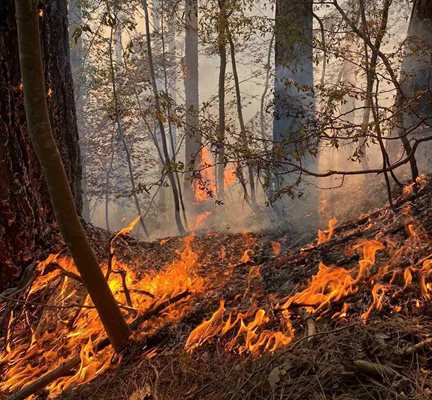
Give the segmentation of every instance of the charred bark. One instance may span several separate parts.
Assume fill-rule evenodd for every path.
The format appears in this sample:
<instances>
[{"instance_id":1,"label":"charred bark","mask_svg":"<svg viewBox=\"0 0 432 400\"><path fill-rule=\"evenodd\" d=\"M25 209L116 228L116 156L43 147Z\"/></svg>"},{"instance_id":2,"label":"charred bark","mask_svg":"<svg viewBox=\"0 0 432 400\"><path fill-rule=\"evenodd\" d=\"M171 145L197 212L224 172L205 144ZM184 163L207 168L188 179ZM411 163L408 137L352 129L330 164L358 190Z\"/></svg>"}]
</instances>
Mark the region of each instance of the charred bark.
<instances>
[{"instance_id":1,"label":"charred bark","mask_svg":"<svg viewBox=\"0 0 432 400\"><path fill-rule=\"evenodd\" d=\"M5 0L0 3L0 236L0 291L21 273L24 266L37 256L47 236L49 226L53 223L54 217L42 171L31 144L25 121L23 94L19 61L14 0ZM54 136L62 158L71 188L77 211L81 212L82 207L80 182L81 170L74 102L74 93L69 58L69 42L67 26L67 5L66 0L43 2L39 17L45 84L50 119Z\"/></svg>"}]
</instances>

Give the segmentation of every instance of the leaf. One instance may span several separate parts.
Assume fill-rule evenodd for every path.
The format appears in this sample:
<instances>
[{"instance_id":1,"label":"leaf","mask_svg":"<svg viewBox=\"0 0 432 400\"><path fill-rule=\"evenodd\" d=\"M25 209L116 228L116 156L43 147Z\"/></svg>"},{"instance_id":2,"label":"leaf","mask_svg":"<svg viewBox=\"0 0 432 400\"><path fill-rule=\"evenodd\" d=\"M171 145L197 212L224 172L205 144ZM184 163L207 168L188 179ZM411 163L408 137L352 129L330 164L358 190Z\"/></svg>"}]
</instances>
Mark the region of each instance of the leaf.
<instances>
[{"instance_id":1,"label":"leaf","mask_svg":"<svg viewBox=\"0 0 432 400\"><path fill-rule=\"evenodd\" d=\"M268 381L270 385L271 388L274 389L277 383L280 382L281 371L280 371L279 367L275 367L270 373L268 377Z\"/></svg>"}]
</instances>

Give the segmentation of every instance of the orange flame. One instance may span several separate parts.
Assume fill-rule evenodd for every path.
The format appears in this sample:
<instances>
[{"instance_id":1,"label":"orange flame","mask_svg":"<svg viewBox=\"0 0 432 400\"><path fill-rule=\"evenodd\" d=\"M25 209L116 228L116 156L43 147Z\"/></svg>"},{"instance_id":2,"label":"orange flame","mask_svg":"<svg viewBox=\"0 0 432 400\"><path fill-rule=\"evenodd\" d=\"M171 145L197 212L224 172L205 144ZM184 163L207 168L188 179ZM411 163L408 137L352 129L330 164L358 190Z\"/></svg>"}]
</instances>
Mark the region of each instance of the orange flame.
<instances>
[{"instance_id":1,"label":"orange flame","mask_svg":"<svg viewBox=\"0 0 432 400\"><path fill-rule=\"evenodd\" d=\"M281 251L281 244L278 242L276 242L272 241L271 244L272 248L272 252L275 257L279 255Z\"/></svg>"},{"instance_id":2,"label":"orange flame","mask_svg":"<svg viewBox=\"0 0 432 400\"><path fill-rule=\"evenodd\" d=\"M200 171L201 179L199 185L197 185L195 192L195 200L200 202L205 201L210 199L216 191L216 181L214 169L214 161L211 152L207 147L203 147L201 151L201 167L200 165L201 173ZM232 164L228 164L224 170L224 188L226 189L231 186L236 182L236 169Z\"/></svg>"},{"instance_id":3,"label":"orange flame","mask_svg":"<svg viewBox=\"0 0 432 400\"><path fill-rule=\"evenodd\" d=\"M76 267L70 258L57 255L50 255L36 267L38 275L30 290L30 296L46 288L57 288L48 304L56 307L56 313L43 312L38 321L32 321L32 335L22 334L14 337L7 349L0 353L0 362L4 368L0 385L0 392L10 392L21 388L29 382L54 369L78 353L81 359L81 365L72 375L58 379L46 387L52 399L73 385L85 383L100 375L112 365L113 349L109 347L97 353L93 351L95 338L105 338L105 332L89 297L78 291L79 283L68 276L63 276L62 271L77 274ZM142 313L154 306L188 289L191 293L202 293L205 288L204 280L198 274L198 254L192 250L193 235L184 239L183 249L179 254L178 259L172 262L159 272L150 270L141 280L124 264L113 257L113 272L109 278L109 285L117 301L121 304L127 303L125 290L128 290L132 303L132 310L122 310L129 324ZM141 335L150 334L162 324L170 320L176 321L186 313L190 306L188 302L179 302L167 309L166 313L151 324L144 324L141 328ZM127 229L121 230L122 234L130 232L139 220L137 218ZM125 272L124 283L122 276L117 272L121 270ZM51 270L53 264L62 267ZM106 271L108 265L104 264L101 270Z\"/></svg>"},{"instance_id":4,"label":"orange flame","mask_svg":"<svg viewBox=\"0 0 432 400\"><path fill-rule=\"evenodd\" d=\"M318 235L317 242L318 244L322 244L329 241L333 235L334 231L334 229L337 223L337 219L333 217L333 218L329 220L327 233L323 232L325 231L318 230Z\"/></svg>"}]
</instances>

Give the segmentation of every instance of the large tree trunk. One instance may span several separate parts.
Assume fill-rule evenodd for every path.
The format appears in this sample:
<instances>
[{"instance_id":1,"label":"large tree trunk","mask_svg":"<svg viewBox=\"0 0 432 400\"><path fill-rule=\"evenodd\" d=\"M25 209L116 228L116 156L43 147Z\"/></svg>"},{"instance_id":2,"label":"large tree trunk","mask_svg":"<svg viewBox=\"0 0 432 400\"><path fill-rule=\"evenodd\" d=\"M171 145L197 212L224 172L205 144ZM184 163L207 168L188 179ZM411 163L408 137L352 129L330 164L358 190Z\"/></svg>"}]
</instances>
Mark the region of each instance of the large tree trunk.
<instances>
[{"instance_id":1,"label":"large tree trunk","mask_svg":"<svg viewBox=\"0 0 432 400\"><path fill-rule=\"evenodd\" d=\"M432 107L431 97L432 81L431 70L432 46L432 6L430 0L414 0L413 7L405 44L405 55L401 69L401 86L405 96L408 100L413 101L409 112L405 113L404 118L404 124L407 129L413 128L416 124L421 123L424 118L426 123L431 125Z\"/></svg>"},{"instance_id":2,"label":"large tree trunk","mask_svg":"<svg viewBox=\"0 0 432 400\"><path fill-rule=\"evenodd\" d=\"M400 83L404 98L402 102L406 109L403 113L402 135L406 132L416 131L420 133L426 128L428 136L432 127L432 24L432 5L430 0L414 0L405 46L405 54L401 69ZM428 170L426 162L430 161L430 154L431 144L425 143L422 148L418 157L420 169ZM409 106L405 107L408 102ZM406 143L404 145L406 151Z\"/></svg>"},{"instance_id":3,"label":"large tree trunk","mask_svg":"<svg viewBox=\"0 0 432 400\"><path fill-rule=\"evenodd\" d=\"M296 0L290 1L276 0L275 36L275 88L273 135L275 150L275 166L273 172L274 176L270 192L274 199L284 193L291 194L294 187L306 193L300 202L293 203L282 197L274 206L276 213L276 222L285 219L292 220L291 216L297 216L306 214L313 215L316 211L316 195L312 189L306 190L304 186L298 186L301 176L298 172L294 172L289 163L293 163L307 169L313 169L314 163L314 158L310 156L309 150L316 147L317 141L313 133L314 117L315 112L313 90L313 41L312 21L313 13L311 0Z\"/></svg>"},{"instance_id":4,"label":"large tree trunk","mask_svg":"<svg viewBox=\"0 0 432 400\"><path fill-rule=\"evenodd\" d=\"M22 85L20 73L14 0L1 0L0 5L0 235L0 289L2 289L21 273L25 265L38 255L54 217L46 186L39 163L33 150L27 130L24 110ZM54 135L63 160L78 212L82 209L80 177L81 169L75 113L73 85L69 61L69 48L67 24L67 8L65 0L49 1L40 13L40 33L44 64L44 71L50 118Z\"/></svg>"}]
</instances>

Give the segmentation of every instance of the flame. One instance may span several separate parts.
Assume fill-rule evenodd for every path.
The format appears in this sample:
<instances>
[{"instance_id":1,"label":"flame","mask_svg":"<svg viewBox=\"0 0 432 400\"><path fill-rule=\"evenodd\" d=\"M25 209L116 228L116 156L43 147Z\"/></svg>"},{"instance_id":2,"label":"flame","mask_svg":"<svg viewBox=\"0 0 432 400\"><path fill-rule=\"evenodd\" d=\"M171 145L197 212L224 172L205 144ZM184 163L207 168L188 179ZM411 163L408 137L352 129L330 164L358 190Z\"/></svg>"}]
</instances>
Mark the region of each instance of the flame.
<instances>
[{"instance_id":1,"label":"flame","mask_svg":"<svg viewBox=\"0 0 432 400\"><path fill-rule=\"evenodd\" d=\"M431 243L427 232L413 217L412 210L408 209L404 212L408 237L397 250L397 240L390 238L384 239L391 256L389 262L377 268L373 268L377 262L377 253L386 249L384 243L379 240L363 240L352 246L351 251L358 251L363 256L353 268L327 266L320 261L317 272L306 287L275 306L275 310L281 310L285 329L280 331L271 331L264 328L270 321L270 314L263 309L252 310L236 313L230 312L227 319L222 318L226 311L223 300L218 309L209 320L205 321L192 331L186 343L186 348L189 353L216 336L225 336L237 326L237 333L226 345L226 350L247 351L256 354L266 351L272 351L281 346L288 345L292 342L295 332L290 319L299 307L303 307L309 315L330 309L341 301L357 293L361 289L369 290L373 301L360 315L360 320L366 321L373 312L382 310L384 304L395 298L399 293L417 283L419 291L425 300L430 300L432 296L432 257L428 257L417 264L402 268L398 267L402 259L408 256L412 257L416 251ZM319 232L318 243L323 243L331 239L337 219L331 219L327 233ZM340 311L333 313L332 318L346 318L351 304L345 301ZM250 289L251 281L258 276L259 269L253 267L249 270L247 287L243 299ZM398 292L393 289L392 296L387 296L399 275L403 278L403 286ZM392 312L400 312L403 307L394 304ZM415 299L414 304L417 309L421 308L421 299ZM269 295L270 302L277 302L274 295ZM249 253L249 247L241 261L246 260ZM383 280L389 280L386 284Z\"/></svg>"},{"instance_id":2,"label":"flame","mask_svg":"<svg viewBox=\"0 0 432 400\"><path fill-rule=\"evenodd\" d=\"M290 325L286 333L278 332L274 332L264 329L258 332L259 328L269 322L269 318L266 314L265 310L259 308L254 314L253 312L239 313L233 322L231 312L225 321L223 318L225 311L225 301L221 299L219 308L215 312L210 319L205 321L191 332L185 345L186 349L190 352L201 346L212 338L218 335L222 336L237 328L237 333L233 339L225 346L229 352L235 348L241 353L247 351L258 353L264 351L274 352L279 347L290 345L294 332ZM251 318L254 318L249 322L244 322Z\"/></svg>"},{"instance_id":3,"label":"flame","mask_svg":"<svg viewBox=\"0 0 432 400\"><path fill-rule=\"evenodd\" d=\"M329 220L327 233L324 232L320 230L318 230L318 235L317 242L318 244L322 244L329 241L333 235L334 231L334 229L337 223L337 219L333 217L333 218Z\"/></svg>"},{"instance_id":4,"label":"flame","mask_svg":"<svg viewBox=\"0 0 432 400\"><path fill-rule=\"evenodd\" d=\"M290 319L291 313L290 309L293 305L306 307L309 313L314 313L339 301L357 292L360 283L366 281L371 273L371 267L375 264L377 251L384 249L384 245L376 240L359 242L354 248L362 253L363 257L359 262L357 268L347 269L340 267L328 267L322 263L319 264L318 273L312 277L311 281L305 289L289 297L284 303L276 305L276 309L282 310L282 315L285 320L285 331L272 331L265 329L259 330L270 321L264 309L258 309L253 313L254 319L248 323L244 321L251 316L251 312L243 313L238 313L233 322L231 312L225 322L222 317L225 312L224 302L221 303L219 308L210 319L204 322L192 331L186 343L186 349L191 352L215 336L227 334L234 326L238 326L237 334L226 346L227 350L236 350L240 352L248 351L258 354L264 351L273 351L282 346L286 346L292 342L294 335L294 331ZM371 290L374 301L362 318L367 318L372 311L382 306L383 290L381 286L377 285ZM345 303L339 317L345 317L349 306ZM250 275L255 276L255 270L250 269ZM247 291L249 289L251 279L249 275Z\"/></svg>"},{"instance_id":5,"label":"flame","mask_svg":"<svg viewBox=\"0 0 432 400\"><path fill-rule=\"evenodd\" d=\"M40 318L31 320L31 334L27 334L24 326L20 327L21 332L12 338L8 346L0 355L0 363L3 369L0 391L9 393L21 388L29 382L38 378L79 354L81 361L80 365L72 375L58 379L46 387L51 399L72 386L90 381L112 366L113 349L109 347L96 353L93 350L100 338L105 338L105 333L97 314L89 297L80 288L81 283L61 273L78 274L72 259L53 253L37 265L38 276L30 288L29 295L30 299L50 290L54 292L47 304L57 307L54 313L43 310ZM187 290L194 294L205 291L204 279L198 275L199 262L198 254L192 250L193 236L187 236L183 242L183 249L178 252L178 258L164 267L160 272L150 270L140 280L127 265L113 257L109 285L117 301L121 304L127 304L126 290L132 301L132 310L122 310L128 323L155 305ZM140 335L148 335L169 321L178 321L191 307L190 302L183 301L169 307L163 315L141 326ZM138 222L138 217L126 228L120 231L117 235L129 233ZM107 264L102 264L102 271L107 271ZM15 316L11 315L9 322L9 328Z\"/></svg>"},{"instance_id":6,"label":"flame","mask_svg":"<svg viewBox=\"0 0 432 400\"><path fill-rule=\"evenodd\" d=\"M201 151L200 176L200 180L197 185L195 191L195 200L199 202L208 200L213 197L217 190L214 168L214 162L212 154L208 147L203 147ZM226 189L231 186L236 182L236 170L234 166L229 163L224 169L224 188Z\"/></svg>"},{"instance_id":7,"label":"flame","mask_svg":"<svg viewBox=\"0 0 432 400\"><path fill-rule=\"evenodd\" d=\"M135 229L139 222L141 218L139 215L129 224L129 225L117 232L113 239L113 240L120 236L121 235L125 235L129 234Z\"/></svg>"},{"instance_id":8,"label":"flame","mask_svg":"<svg viewBox=\"0 0 432 400\"><path fill-rule=\"evenodd\" d=\"M278 256L281 252L281 244L278 242L272 241L271 243L273 256Z\"/></svg>"},{"instance_id":9,"label":"flame","mask_svg":"<svg viewBox=\"0 0 432 400\"><path fill-rule=\"evenodd\" d=\"M206 211L196 216L195 220L191 227L192 230L197 230L201 228L205 225L205 223L207 220L212 214L210 211Z\"/></svg>"}]
</instances>

